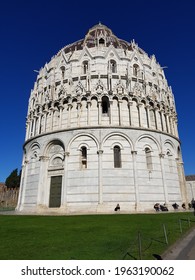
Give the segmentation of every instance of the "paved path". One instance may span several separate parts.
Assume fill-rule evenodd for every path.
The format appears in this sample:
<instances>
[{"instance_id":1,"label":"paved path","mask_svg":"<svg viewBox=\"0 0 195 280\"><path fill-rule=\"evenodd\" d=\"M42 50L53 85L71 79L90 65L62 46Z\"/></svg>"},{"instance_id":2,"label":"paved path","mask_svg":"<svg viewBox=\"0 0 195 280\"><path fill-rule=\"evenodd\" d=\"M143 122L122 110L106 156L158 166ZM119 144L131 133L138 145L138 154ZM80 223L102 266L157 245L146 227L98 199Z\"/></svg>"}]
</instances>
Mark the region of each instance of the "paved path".
<instances>
[{"instance_id":1,"label":"paved path","mask_svg":"<svg viewBox=\"0 0 195 280\"><path fill-rule=\"evenodd\" d=\"M193 229L192 229L188 235L187 235L181 240L177 242L172 246L163 254L162 255L163 260L195 260L195 228Z\"/></svg>"}]
</instances>

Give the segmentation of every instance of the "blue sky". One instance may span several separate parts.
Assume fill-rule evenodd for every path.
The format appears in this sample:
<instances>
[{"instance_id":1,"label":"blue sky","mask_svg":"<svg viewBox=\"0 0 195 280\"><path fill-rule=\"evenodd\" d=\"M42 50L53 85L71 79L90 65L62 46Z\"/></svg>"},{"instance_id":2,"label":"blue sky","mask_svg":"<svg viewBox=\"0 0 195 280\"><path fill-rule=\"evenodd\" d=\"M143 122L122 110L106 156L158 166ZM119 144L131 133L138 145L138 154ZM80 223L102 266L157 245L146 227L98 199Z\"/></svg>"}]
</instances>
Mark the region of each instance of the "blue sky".
<instances>
[{"instance_id":1,"label":"blue sky","mask_svg":"<svg viewBox=\"0 0 195 280\"><path fill-rule=\"evenodd\" d=\"M103 0L96 1L38 0L18 1L8 0L2 2L0 6L0 85L1 110L0 131L0 182L4 181L15 168L21 169L23 151L22 147L25 139L25 122L30 92L33 87L37 74L32 70L38 70L48 62L63 46L83 38L89 29L94 25L100 22L108 26L118 38L129 41L133 39L150 55L154 54L161 66L167 66L165 74L169 84L172 88L175 97L178 116L179 133L180 137L185 171L185 175L195 174L195 152L194 148L195 140L195 92L194 88L195 74L195 4L193 0L178 1L174 0L165 0L161 1L153 0L125 0L116 2Z\"/></svg>"}]
</instances>

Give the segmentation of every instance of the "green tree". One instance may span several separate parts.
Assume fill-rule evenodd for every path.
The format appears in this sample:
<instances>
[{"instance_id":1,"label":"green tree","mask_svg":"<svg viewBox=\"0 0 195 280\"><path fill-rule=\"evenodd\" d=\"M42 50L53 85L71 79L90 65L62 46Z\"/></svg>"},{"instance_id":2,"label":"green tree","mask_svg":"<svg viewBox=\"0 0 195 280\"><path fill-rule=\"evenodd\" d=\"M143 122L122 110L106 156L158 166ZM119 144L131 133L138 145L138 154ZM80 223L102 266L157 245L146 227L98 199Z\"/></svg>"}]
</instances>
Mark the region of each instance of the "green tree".
<instances>
[{"instance_id":1,"label":"green tree","mask_svg":"<svg viewBox=\"0 0 195 280\"><path fill-rule=\"evenodd\" d=\"M13 188L21 186L20 185L20 183L21 171L18 175L18 169L14 169L16 170L13 170L7 178L5 182L6 186L9 188Z\"/></svg>"}]
</instances>

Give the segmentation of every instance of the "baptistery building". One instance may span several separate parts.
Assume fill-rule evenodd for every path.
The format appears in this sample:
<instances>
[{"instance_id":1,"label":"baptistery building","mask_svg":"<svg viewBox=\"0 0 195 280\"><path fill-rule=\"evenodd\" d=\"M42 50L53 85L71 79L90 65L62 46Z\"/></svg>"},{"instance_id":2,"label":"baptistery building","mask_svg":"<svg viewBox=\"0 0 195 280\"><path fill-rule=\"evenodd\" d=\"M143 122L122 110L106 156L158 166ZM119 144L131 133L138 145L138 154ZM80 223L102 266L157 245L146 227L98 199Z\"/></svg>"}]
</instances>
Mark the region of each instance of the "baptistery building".
<instances>
[{"instance_id":1,"label":"baptistery building","mask_svg":"<svg viewBox=\"0 0 195 280\"><path fill-rule=\"evenodd\" d=\"M177 116L174 98L171 88L167 82L163 69L157 61L154 55L150 56L133 40L128 42L119 38L106 26L100 23L90 28L84 38L64 47L47 63L40 70L30 95L27 116L20 193L17 207L18 211L66 213L112 213L116 204L120 204L121 211L128 212L152 211L155 203L165 203L169 206L175 202L179 204L186 202L186 191L180 143L177 127Z\"/></svg>"}]
</instances>

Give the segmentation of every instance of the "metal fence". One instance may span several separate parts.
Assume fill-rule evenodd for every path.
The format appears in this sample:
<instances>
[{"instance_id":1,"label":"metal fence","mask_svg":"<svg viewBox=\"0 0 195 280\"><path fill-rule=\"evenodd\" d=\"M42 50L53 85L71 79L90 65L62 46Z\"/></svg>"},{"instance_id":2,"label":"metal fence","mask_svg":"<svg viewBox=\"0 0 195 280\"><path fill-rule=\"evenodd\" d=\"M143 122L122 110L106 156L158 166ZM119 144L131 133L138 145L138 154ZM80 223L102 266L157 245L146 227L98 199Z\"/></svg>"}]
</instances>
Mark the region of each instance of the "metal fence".
<instances>
[{"instance_id":1,"label":"metal fence","mask_svg":"<svg viewBox=\"0 0 195 280\"><path fill-rule=\"evenodd\" d=\"M160 246L160 248L161 252L166 250L170 244L170 239L172 243L173 238L173 234L179 238L192 227L192 223L195 223L195 220L190 217L189 217L185 219L178 219L178 221L170 227L170 224L168 230L166 224L162 224L159 228L159 232L158 236L153 237L144 232L138 231L137 234L133 240L131 241L127 250L123 256L123 260L124 259L140 260L151 259L151 256L156 259L162 259L162 258L158 251Z\"/></svg>"}]
</instances>

